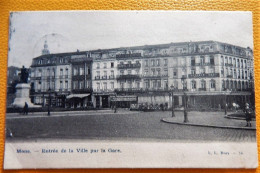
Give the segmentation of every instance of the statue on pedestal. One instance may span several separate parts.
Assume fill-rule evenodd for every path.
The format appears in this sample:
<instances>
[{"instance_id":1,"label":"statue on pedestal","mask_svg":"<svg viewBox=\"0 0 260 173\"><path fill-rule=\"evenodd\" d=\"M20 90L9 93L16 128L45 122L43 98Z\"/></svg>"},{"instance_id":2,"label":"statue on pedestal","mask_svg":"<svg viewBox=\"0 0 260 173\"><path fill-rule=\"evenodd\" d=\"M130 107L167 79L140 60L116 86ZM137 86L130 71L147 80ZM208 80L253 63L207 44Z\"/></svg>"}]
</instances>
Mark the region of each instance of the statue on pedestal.
<instances>
[{"instance_id":1,"label":"statue on pedestal","mask_svg":"<svg viewBox=\"0 0 260 173\"><path fill-rule=\"evenodd\" d=\"M21 69L20 78L20 83L28 83L29 71L28 69L23 66Z\"/></svg>"},{"instance_id":2,"label":"statue on pedestal","mask_svg":"<svg viewBox=\"0 0 260 173\"><path fill-rule=\"evenodd\" d=\"M28 84L29 70L23 66L21 69L20 77L20 81L16 86L15 100L14 101L12 104L12 107L17 108L24 108L26 104L27 106L27 108L38 107L40 107L41 106L33 105L31 102L29 95L30 88L30 84Z\"/></svg>"}]
</instances>

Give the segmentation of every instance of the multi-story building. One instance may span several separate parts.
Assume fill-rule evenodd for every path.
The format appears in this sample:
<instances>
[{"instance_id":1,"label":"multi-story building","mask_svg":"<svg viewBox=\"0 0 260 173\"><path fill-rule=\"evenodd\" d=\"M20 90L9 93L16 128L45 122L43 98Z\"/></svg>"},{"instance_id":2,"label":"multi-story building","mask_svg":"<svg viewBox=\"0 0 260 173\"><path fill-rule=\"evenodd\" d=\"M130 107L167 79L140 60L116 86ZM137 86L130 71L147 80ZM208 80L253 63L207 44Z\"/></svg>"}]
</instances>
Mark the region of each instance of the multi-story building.
<instances>
[{"instance_id":1,"label":"multi-story building","mask_svg":"<svg viewBox=\"0 0 260 173\"><path fill-rule=\"evenodd\" d=\"M138 97L138 103L149 104L165 104L169 106L172 104L171 94L173 91L174 99L174 104L180 106L183 104L182 99L184 92L188 95L188 103L190 107L207 107L218 108L223 107L226 97L229 105L235 101L242 106L246 102L250 101L249 97L251 93L253 81L252 78L253 70L252 66L253 62L252 50L251 49L213 41L204 41L202 42L193 42L175 43L137 47L129 48L134 50L138 49L141 51L142 67L143 72L141 77L142 87L140 90L133 90L130 88L125 87L125 92L120 92L120 94L128 95L131 94ZM123 91L122 87L120 90Z\"/></svg>"},{"instance_id":2,"label":"multi-story building","mask_svg":"<svg viewBox=\"0 0 260 173\"><path fill-rule=\"evenodd\" d=\"M87 107L92 106L92 96L93 98L92 91L93 93L92 86L92 60L90 57L90 53L86 52L81 52L83 53L74 53L71 57L71 67L72 71L71 78L71 86L72 86L71 90L71 94L66 97L67 101L68 107L74 107L72 108L82 107L86 108Z\"/></svg>"},{"instance_id":3,"label":"multi-story building","mask_svg":"<svg viewBox=\"0 0 260 173\"><path fill-rule=\"evenodd\" d=\"M71 90L71 65L70 61L71 57L71 53L48 54L46 42L45 43L43 51L43 55L40 56L33 59L31 67L31 90L33 90L33 94L31 95L34 104L39 104L45 106L48 101L49 94L51 94L51 99L52 97L51 104L54 106L61 107L65 107L66 96L70 94Z\"/></svg>"},{"instance_id":4,"label":"multi-story building","mask_svg":"<svg viewBox=\"0 0 260 173\"><path fill-rule=\"evenodd\" d=\"M175 106L183 106L183 96L187 94L189 107L210 108L223 108L226 101L230 105L234 102L243 106L244 102L249 102L252 98L253 84L253 53L251 49L214 41L202 41L198 42L188 42L138 46L134 47L97 50L92 50L84 52L79 52L56 54L48 54L46 45L42 56L33 59L31 79L35 90L35 103L45 104L44 98L49 88L55 92L56 97L56 105L64 105L67 101L71 107L83 107L90 103L95 107L112 107L116 102L118 106L125 107L129 107L133 104L158 106L163 104L169 108L174 103Z\"/></svg>"},{"instance_id":5,"label":"multi-story building","mask_svg":"<svg viewBox=\"0 0 260 173\"><path fill-rule=\"evenodd\" d=\"M116 51L112 50L109 51L105 50L99 50L95 51L92 51L91 53L93 60L93 73L92 77L93 83L93 94L94 96L92 102L93 100L94 107L98 107L97 108L101 107L106 108L111 106L111 96L115 95L114 91L117 86L116 78L117 70L116 55Z\"/></svg>"}]
</instances>

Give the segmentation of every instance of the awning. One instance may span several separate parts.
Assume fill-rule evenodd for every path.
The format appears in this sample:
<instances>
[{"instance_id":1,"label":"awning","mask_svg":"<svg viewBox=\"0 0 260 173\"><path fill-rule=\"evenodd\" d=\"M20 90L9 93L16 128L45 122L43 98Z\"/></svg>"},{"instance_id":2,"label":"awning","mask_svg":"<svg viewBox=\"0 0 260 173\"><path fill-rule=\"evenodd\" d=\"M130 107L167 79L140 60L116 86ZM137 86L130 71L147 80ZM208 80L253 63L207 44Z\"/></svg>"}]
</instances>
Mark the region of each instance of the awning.
<instances>
[{"instance_id":1,"label":"awning","mask_svg":"<svg viewBox=\"0 0 260 173\"><path fill-rule=\"evenodd\" d=\"M69 95L66 97L67 99L76 98L83 98L88 96L91 94L73 94Z\"/></svg>"}]
</instances>

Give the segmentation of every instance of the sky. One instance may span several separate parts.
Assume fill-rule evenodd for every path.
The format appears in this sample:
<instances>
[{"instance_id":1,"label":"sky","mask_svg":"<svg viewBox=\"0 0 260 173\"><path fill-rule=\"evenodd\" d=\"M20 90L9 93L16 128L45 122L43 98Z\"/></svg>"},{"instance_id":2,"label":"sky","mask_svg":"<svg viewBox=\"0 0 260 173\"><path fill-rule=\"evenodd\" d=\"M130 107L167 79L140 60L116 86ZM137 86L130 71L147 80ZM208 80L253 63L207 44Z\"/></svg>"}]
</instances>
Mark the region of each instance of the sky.
<instances>
[{"instance_id":1,"label":"sky","mask_svg":"<svg viewBox=\"0 0 260 173\"><path fill-rule=\"evenodd\" d=\"M10 16L9 51L8 56L8 66L27 67L31 65L33 58L40 56L45 41L47 41L50 53L73 52L78 50L83 51L98 49L124 47L158 44L177 42L214 40L231 44L243 47L253 47L252 17L251 12L206 12L198 11L194 12L174 11L66 11L50 11L48 12L13 12Z\"/></svg>"}]
</instances>

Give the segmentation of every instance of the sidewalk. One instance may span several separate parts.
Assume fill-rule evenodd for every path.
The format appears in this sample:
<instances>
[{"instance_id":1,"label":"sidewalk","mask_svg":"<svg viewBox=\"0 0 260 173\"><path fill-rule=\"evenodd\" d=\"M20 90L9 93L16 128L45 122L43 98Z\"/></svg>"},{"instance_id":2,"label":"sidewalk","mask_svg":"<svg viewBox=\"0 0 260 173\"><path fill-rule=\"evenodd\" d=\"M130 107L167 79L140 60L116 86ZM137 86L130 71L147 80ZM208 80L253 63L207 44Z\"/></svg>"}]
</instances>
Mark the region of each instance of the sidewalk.
<instances>
[{"instance_id":1,"label":"sidewalk","mask_svg":"<svg viewBox=\"0 0 260 173\"><path fill-rule=\"evenodd\" d=\"M255 121L251 121L252 127L245 127L247 123L246 122L245 120L235 119L231 119L225 118L225 116L223 112L200 112L190 111L192 112L188 112L188 118L189 122L185 123L183 122L184 118L183 112L175 112L175 117L172 117L162 118L161 121L168 123L183 125L198 126L209 127L224 128L237 129L256 130L256 125Z\"/></svg>"},{"instance_id":2,"label":"sidewalk","mask_svg":"<svg viewBox=\"0 0 260 173\"><path fill-rule=\"evenodd\" d=\"M50 112L50 116L47 115L47 112L29 112L28 115L26 115L18 113L6 113L6 119L21 118L28 118L45 117L52 117L69 116L73 116L90 115L106 115L115 114L114 112L114 110L108 109L104 110L97 110L79 111L72 111L54 112ZM131 111L123 109L117 109L117 113L116 114L129 114L138 113L135 111Z\"/></svg>"}]
</instances>

